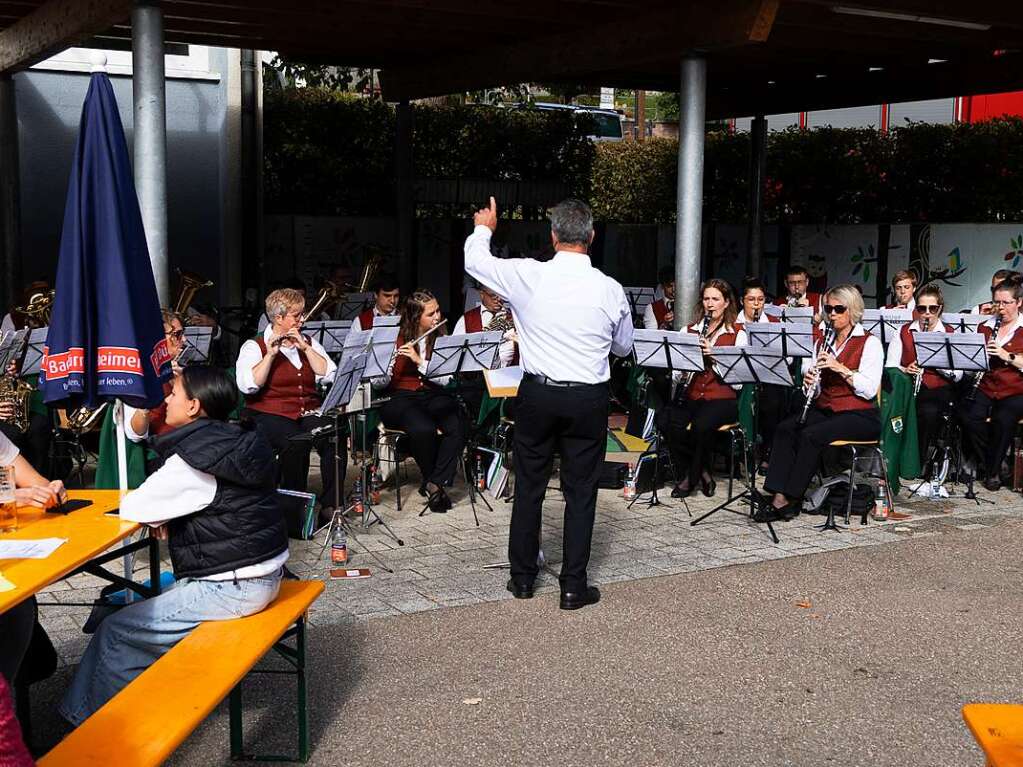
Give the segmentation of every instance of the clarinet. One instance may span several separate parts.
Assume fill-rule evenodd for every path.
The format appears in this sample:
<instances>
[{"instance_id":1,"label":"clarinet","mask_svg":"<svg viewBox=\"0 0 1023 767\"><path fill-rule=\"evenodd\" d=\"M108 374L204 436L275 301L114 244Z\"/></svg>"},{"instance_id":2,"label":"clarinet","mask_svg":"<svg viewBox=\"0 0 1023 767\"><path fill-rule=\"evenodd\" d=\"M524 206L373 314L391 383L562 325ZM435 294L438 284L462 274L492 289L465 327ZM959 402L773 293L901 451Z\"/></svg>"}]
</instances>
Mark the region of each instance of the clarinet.
<instances>
[{"instance_id":1,"label":"clarinet","mask_svg":"<svg viewBox=\"0 0 1023 767\"><path fill-rule=\"evenodd\" d=\"M914 375L914 385L913 392L914 398L918 396L921 389L924 372L923 367ZM920 328L921 332L927 332L928 330L927 323L928 325L928 320L924 317L922 317L920 323Z\"/></svg>"},{"instance_id":2,"label":"clarinet","mask_svg":"<svg viewBox=\"0 0 1023 767\"><path fill-rule=\"evenodd\" d=\"M705 315L702 321L699 336L702 339L707 337L710 325L710 317ZM687 392L693 381L696 375L696 371L688 371L682 388L680 392L681 393Z\"/></svg>"},{"instance_id":3,"label":"clarinet","mask_svg":"<svg viewBox=\"0 0 1023 767\"><path fill-rule=\"evenodd\" d=\"M967 400L971 402L975 400L977 392L986 372L980 371L975 374L973 383L967 396ZM995 320L990 338L992 340L996 340L998 332L1002 323L1002 316L999 314L995 316Z\"/></svg>"},{"instance_id":4,"label":"clarinet","mask_svg":"<svg viewBox=\"0 0 1023 767\"><path fill-rule=\"evenodd\" d=\"M804 387L805 402L798 421L800 426L805 425L810 407L819 395L821 389L820 382L821 375L819 358L822 352L831 351L837 335L831 323L827 323L822 340L815 348L815 363L811 370L812 378L811 382Z\"/></svg>"}]
</instances>

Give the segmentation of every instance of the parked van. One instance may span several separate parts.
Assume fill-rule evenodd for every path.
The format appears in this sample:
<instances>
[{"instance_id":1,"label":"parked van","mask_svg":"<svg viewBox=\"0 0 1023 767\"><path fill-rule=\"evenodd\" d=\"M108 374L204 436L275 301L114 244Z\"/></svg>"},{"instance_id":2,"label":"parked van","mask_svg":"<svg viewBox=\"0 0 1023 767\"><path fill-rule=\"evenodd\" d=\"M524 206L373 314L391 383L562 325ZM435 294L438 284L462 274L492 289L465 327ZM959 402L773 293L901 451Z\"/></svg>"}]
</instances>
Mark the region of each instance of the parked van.
<instances>
[{"instance_id":1,"label":"parked van","mask_svg":"<svg viewBox=\"0 0 1023 767\"><path fill-rule=\"evenodd\" d=\"M616 110L595 107L568 105L554 103L538 102L531 106L537 109L548 111L569 111L577 117L585 117L594 126L589 134L590 139L598 142L611 141L623 141L622 117ZM528 106L519 104L516 108L529 108Z\"/></svg>"}]
</instances>

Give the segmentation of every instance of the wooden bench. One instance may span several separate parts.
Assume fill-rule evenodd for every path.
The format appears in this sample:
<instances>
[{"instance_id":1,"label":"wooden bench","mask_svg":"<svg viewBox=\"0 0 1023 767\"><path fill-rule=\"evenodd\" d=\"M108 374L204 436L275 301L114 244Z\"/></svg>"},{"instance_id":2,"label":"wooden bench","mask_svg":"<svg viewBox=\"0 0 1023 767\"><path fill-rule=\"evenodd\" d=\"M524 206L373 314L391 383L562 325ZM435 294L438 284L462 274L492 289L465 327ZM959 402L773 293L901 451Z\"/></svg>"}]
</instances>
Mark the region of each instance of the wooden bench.
<instances>
[{"instance_id":1,"label":"wooden bench","mask_svg":"<svg viewBox=\"0 0 1023 767\"><path fill-rule=\"evenodd\" d=\"M1023 767L1023 705L1005 704L967 704L962 707L962 715L972 733L984 752L989 767Z\"/></svg>"},{"instance_id":2,"label":"wooden bench","mask_svg":"<svg viewBox=\"0 0 1023 767\"><path fill-rule=\"evenodd\" d=\"M282 581L279 595L265 610L242 619L204 622L37 762L44 767L132 765L158 765L164 762L226 696L230 695L231 758L293 760L287 757L249 757L242 753L242 721L241 682L271 648L277 651L294 669L293 674L297 677L299 760L308 760L305 664L305 612L325 588L321 581ZM295 647L284 643L289 637L296 637Z\"/></svg>"}]
</instances>

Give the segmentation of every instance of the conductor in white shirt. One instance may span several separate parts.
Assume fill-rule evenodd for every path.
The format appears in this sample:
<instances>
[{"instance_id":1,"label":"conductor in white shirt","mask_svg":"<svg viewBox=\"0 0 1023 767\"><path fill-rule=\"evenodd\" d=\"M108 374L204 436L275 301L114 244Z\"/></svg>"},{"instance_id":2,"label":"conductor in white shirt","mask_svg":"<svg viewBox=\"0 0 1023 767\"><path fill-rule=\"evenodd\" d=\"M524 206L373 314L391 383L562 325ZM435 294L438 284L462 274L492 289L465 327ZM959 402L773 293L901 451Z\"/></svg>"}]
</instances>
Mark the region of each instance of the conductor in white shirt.
<instances>
[{"instance_id":1,"label":"conductor in white shirt","mask_svg":"<svg viewBox=\"0 0 1023 767\"><path fill-rule=\"evenodd\" d=\"M592 211L584 202L568 199L555 206L550 213L554 257L548 263L529 259L500 260L490 253L490 239L497 226L497 204L492 197L489 206L474 214L475 229L465 243L465 271L503 296L514 313L524 374L516 402L515 458L516 490L509 536L510 580L507 587L516 598L532 598L537 574L542 505L556 448L561 456L561 472L565 498L563 561L560 579L562 609L577 609L600 601L599 589L588 584L587 575L598 482L605 455L608 400L609 352L623 357L631 352L633 337L631 310L621 285L592 266L587 251L594 237Z\"/></svg>"}]
</instances>

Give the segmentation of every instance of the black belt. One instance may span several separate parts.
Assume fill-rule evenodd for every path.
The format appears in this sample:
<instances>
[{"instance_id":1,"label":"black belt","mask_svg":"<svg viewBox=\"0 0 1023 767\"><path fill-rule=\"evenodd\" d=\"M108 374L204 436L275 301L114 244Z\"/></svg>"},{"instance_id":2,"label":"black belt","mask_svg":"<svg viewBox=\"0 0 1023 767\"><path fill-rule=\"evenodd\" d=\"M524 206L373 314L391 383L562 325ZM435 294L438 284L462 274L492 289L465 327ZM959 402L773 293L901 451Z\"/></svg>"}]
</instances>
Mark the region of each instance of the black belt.
<instances>
[{"instance_id":1,"label":"black belt","mask_svg":"<svg viewBox=\"0 0 1023 767\"><path fill-rule=\"evenodd\" d=\"M569 388L600 385L596 384L583 382L559 381L552 379L544 375L525 373L524 376L525 379L533 382L548 386L563 388Z\"/></svg>"}]
</instances>

